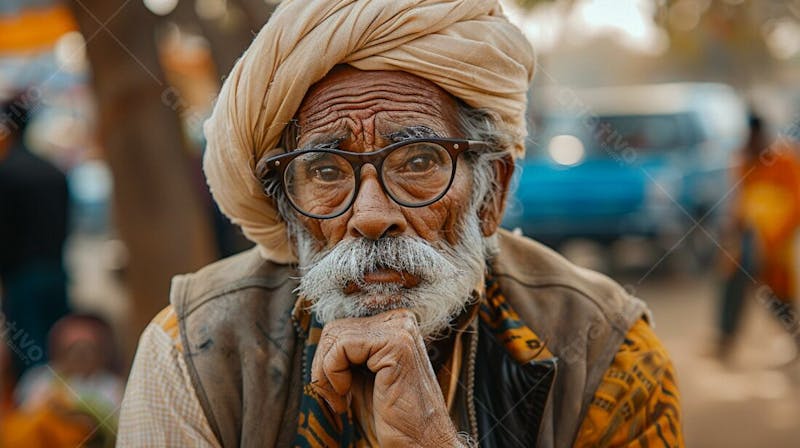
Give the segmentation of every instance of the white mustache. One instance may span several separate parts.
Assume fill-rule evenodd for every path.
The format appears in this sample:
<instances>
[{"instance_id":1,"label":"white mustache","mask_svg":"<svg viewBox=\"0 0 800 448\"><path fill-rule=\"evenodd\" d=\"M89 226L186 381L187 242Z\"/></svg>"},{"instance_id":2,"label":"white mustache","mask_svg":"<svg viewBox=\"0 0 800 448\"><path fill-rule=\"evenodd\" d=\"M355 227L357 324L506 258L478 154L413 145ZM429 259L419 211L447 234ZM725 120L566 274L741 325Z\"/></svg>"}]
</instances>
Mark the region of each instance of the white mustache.
<instances>
[{"instance_id":1,"label":"white mustache","mask_svg":"<svg viewBox=\"0 0 800 448\"><path fill-rule=\"evenodd\" d=\"M304 268L304 279L311 282L317 279L332 282L343 288L349 284L355 284L361 287L365 286L364 275L379 269L387 269L414 275L420 279L422 283L429 283L447 277L463 274L463 270L454 266L440 251L453 252L448 246L438 250L422 239L405 236L398 236L373 240L361 238L343 241L330 250L316 255L310 265Z\"/></svg>"}]
</instances>

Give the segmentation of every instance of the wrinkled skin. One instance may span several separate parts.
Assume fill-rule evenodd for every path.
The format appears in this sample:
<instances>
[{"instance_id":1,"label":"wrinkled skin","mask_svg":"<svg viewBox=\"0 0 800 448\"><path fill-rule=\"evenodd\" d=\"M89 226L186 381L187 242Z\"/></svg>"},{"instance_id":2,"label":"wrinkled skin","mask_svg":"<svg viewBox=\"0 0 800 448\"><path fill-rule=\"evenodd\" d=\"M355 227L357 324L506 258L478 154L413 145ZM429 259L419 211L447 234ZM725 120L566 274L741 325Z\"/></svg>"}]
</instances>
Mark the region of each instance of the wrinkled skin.
<instances>
[{"instance_id":1,"label":"wrinkled skin","mask_svg":"<svg viewBox=\"0 0 800 448\"><path fill-rule=\"evenodd\" d=\"M381 447L401 447L424 446L435 447L458 446L456 431L451 422L422 338L419 333L414 315L408 310L395 310L364 318L337 320L326 325L312 365L312 383L336 412L345 412L348 405L347 395L351 388L354 376L351 368L355 365L363 365L375 374L372 394L376 434Z\"/></svg>"},{"instance_id":2,"label":"wrinkled skin","mask_svg":"<svg viewBox=\"0 0 800 448\"><path fill-rule=\"evenodd\" d=\"M326 324L312 364L312 385L336 412L347 410L355 370L365 367L375 375L372 393L376 435L382 447L436 446L458 446L458 440L413 313L407 310L393 310L370 317L343 319ZM426 80L401 72L364 72L346 67L338 67L312 88L305 97L297 116L300 129L298 144L300 148L340 139L339 149L355 152L375 151L391 143L385 136L411 126L425 126L441 137L461 137L456 120L457 103L448 93ZM376 239L405 234L435 243L443 240L453 244L457 234L456 226L469 204L471 192L470 167L460 159L452 187L440 201L423 208L404 208L392 201L381 188L374 166L363 166L360 191L351 209L340 217L318 221L298 214L298 218L323 249L349 238ZM488 236L495 232L500 220L507 186L511 173L510 164L497 163L496 172L502 189L497 200L479 211L483 233ZM402 273L383 272L372 277L365 276L366 281L400 281Z\"/></svg>"}]
</instances>

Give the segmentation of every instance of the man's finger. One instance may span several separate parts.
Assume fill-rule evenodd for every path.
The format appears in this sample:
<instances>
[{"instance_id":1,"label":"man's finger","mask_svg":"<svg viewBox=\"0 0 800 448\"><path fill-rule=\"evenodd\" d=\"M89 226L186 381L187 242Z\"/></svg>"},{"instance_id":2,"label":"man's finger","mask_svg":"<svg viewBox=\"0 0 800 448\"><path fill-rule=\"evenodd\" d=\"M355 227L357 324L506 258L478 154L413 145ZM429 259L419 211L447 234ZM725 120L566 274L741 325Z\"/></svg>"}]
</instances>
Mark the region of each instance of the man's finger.
<instances>
[{"instance_id":1,"label":"man's finger","mask_svg":"<svg viewBox=\"0 0 800 448\"><path fill-rule=\"evenodd\" d=\"M329 407L337 414L346 412L349 405L346 397L335 392L327 381L328 380L315 380L313 378L309 385L316 394L320 396Z\"/></svg>"},{"instance_id":2,"label":"man's finger","mask_svg":"<svg viewBox=\"0 0 800 448\"><path fill-rule=\"evenodd\" d=\"M311 386L315 392L321 396L336 413L346 412L347 406L347 396L349 392L349 364L342 366L342 362L337 360L335 355L338 338L335 331L332 332L323 330L316 353L312 361L311 378ZM326 363L330 363L329 359L336 361L334 365L336 374L333 375L334 382L325 370L331 370L331 367L326 369ZM333 353L333 357L328 356Z\"/></svg>"},{"instance_id":3,"label":"man's finger","mask_svg":"<svg viewBox=\"0 0 800 448\"><path fill-rule=\"evenodd\" d=\"M327 352L322 360L322 373L331 385L333 390L343 396L349 392L352 380L352 371L351 373L352 364L348 358L342 344L338 344Z\"/></svg>"}]
</instances>

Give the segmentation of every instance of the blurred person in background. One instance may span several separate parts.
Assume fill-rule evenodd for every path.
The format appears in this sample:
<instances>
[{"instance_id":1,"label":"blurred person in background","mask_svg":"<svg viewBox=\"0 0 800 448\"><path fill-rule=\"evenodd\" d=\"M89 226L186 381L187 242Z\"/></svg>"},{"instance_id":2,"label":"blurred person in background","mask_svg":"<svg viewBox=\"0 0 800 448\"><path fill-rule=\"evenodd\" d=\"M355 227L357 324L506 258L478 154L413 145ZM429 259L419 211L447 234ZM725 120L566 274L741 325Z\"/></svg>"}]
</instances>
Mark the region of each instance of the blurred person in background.
<instances>
[{"instance_id":1,"label":"blurred person in background","mask_svg":"<svg viewBox=\"0 0 800 448\"><path fill-rule=\"evenodd\" d=\"M7 342L11 344L16 376L20 375L28 368L46 361L45 356L36 356L46 353L46 337L52 324L68 313L67 278L63 264L63 246L67 235L68 193L66 177L57 167L33 153L26 146L23 139L35 100L32 94L24 93L2 102L0 112L0 284L2 308L8 330ZM26 350L34 346L37 350Z\"/></svg>"},{"instance_id":2,"label":"blurred person in background","mask_svg":"<svg viewBox=\"0 0 800 448\"><path fill-rule=\"evenodd\" d=\"M121 401L124 385L115 367L114 335L112 329L104 319L91 314L73 314L63 318L54 325L50 333L50 362L28 370L21 379L14 393L16 407L0 421L0 447L34 447L71 448L76 446L105 447L113 446L116 422L113 416Z\"/></svg>"},{"instance_id":3,"label":"blurred person in background","mask_svg":"<svg viewBox=\"0 0 800 448\"><path fill-rule=\"evenodd\" d=\"M728 240L733 242L736 262L727 257L723 258L724 278L720 304L719 327L720 332L716 354L725 361L731 353L736 332L740 326L745 297L755 278L768 288L758 288L759 299L767 309L792 336L800 355L800 333L798 329L798 313L795 303L796 295L795 240L800 223L800 160L797 141L790 135L784 136L771 145L768 139L762 117L752 112L749 120L750 136L740 155L741 159L734 183L740 186L733 208L732 219L728 229Z\"/></svg>"}]
</instances>

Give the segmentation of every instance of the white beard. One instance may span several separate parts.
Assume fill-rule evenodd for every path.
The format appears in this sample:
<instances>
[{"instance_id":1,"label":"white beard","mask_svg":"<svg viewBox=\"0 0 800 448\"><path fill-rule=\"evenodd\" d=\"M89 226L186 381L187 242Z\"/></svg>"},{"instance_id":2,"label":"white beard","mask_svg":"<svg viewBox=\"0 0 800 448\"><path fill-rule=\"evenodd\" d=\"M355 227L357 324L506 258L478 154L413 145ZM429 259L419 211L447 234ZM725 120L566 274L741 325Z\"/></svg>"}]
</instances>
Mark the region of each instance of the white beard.
<instances>
[{"instance_id":1,"label":"white beard","mask_svg":"<svg viewBox=\"0 0 800 448\"><path fill-rule=\"evenodd\" d=\"M301 269L304 273L300 280L299 293L312 303L311 309L322 324L341 318L370 316L393 309L405 308L415 313L423 336L428 339L436 336L448 328L453 318L463 312L472 299L472 292L483 280L487 252L478 217L473 209L466 213L458 243L452 246L444 242L438 249L423 239L403 236L382 238L376 241L362 238L342 241L329 251L317 251L313 238L303 229L294 229ZM408 288L396 283L366 283L363 275L381 268L412 274L420 280L416 286ZM361 291L345 294L346 287L357 285Z\"/></svg>"}]
</instances>

